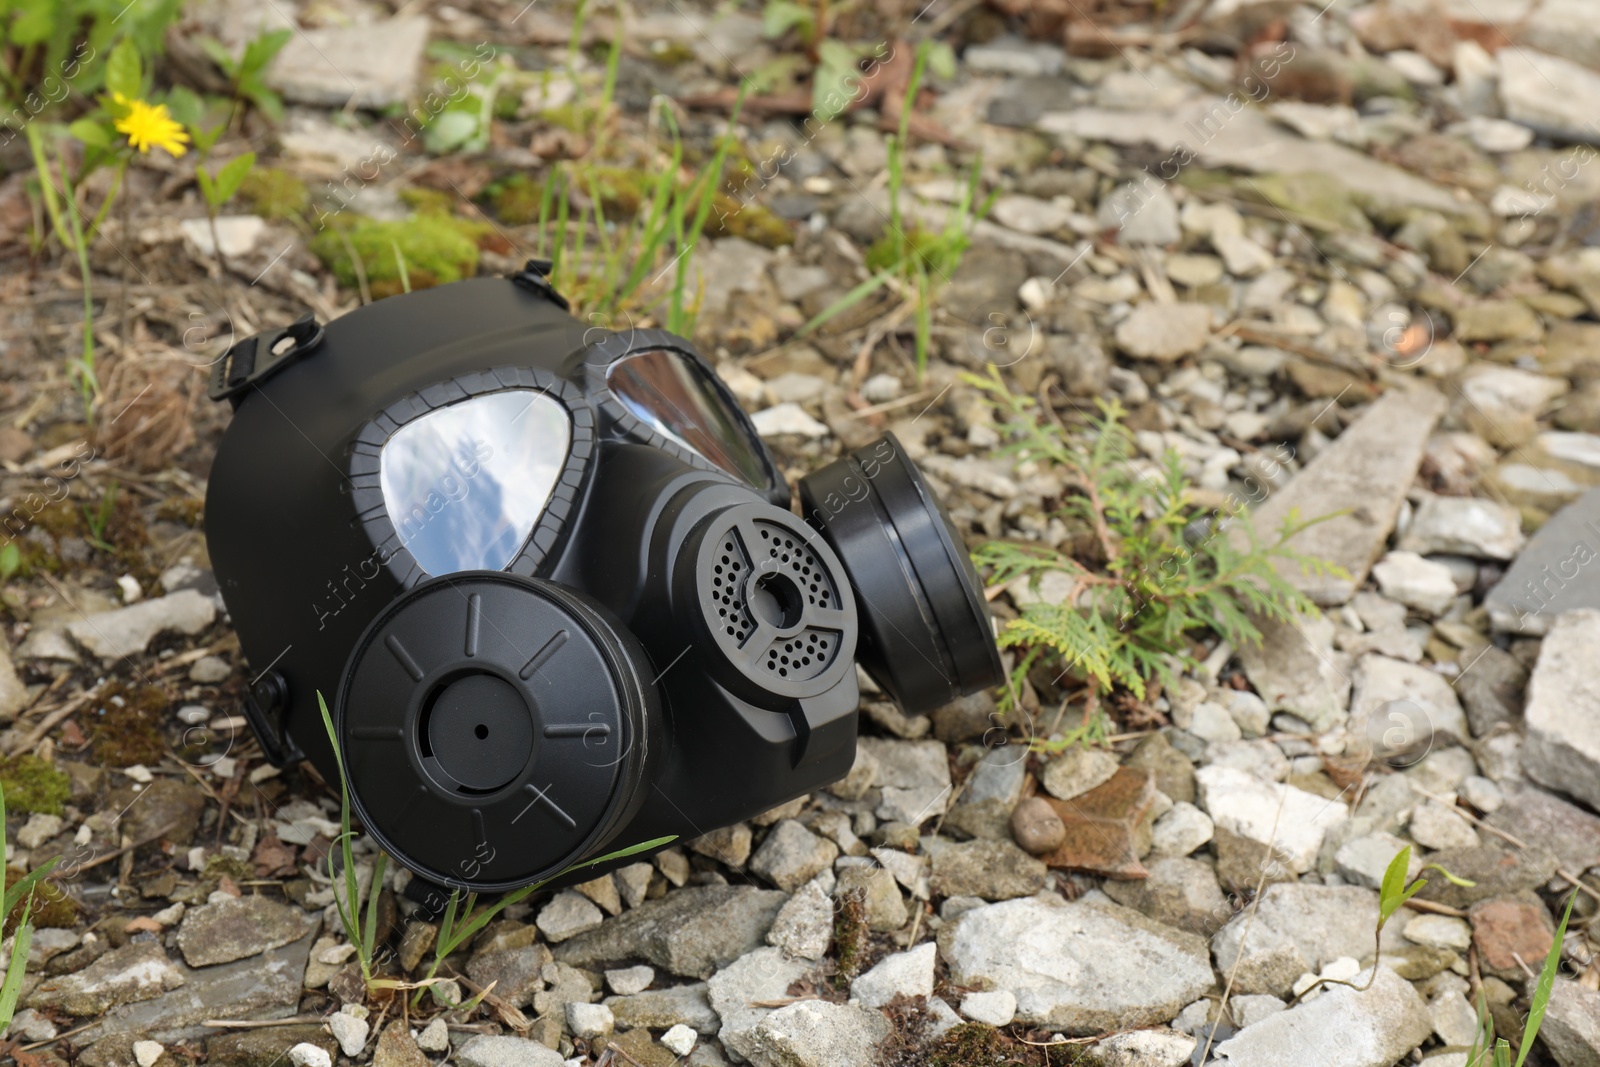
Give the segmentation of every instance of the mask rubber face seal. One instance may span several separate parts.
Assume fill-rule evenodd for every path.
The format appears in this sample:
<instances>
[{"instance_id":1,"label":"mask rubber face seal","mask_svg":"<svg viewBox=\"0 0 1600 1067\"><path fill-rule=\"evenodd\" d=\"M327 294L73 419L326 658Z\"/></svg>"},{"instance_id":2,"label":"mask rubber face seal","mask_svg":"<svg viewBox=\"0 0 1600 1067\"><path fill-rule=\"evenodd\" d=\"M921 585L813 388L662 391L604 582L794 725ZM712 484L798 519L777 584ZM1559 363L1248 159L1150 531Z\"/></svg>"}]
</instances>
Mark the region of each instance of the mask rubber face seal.
<instances>
[{"instance_id":1,"label":"mask rubber face seal","mask_svg":"<svg viewBox=\"0 0 1600 1067\"><path fill-rule=\"evenodd\" d=\"M426 582L401 595L374 620L351 653L339 695L336 726L354 803L366 828L399 860L442 884L487 891L521 885L555 873L590 852L620 825L643 778L646 717L658 714L652 671L642 648L604 609L553 583L499 572L466 572Z\"/></svg>"},{"instance_id":2,"label":"mask rubber face seal","mask_svg":"<svg viewBox=\"0 0 1600 1067\"><path fill-rule=\"evenodd\" d=\"M886 435L801 480L799 490L803 515L842 559L855 593L861 625L859 660L907 714L926 713L962 695L1001 683L1003 671L980 581L948 515L893 435Z\"/></svg>"}]
</instances>

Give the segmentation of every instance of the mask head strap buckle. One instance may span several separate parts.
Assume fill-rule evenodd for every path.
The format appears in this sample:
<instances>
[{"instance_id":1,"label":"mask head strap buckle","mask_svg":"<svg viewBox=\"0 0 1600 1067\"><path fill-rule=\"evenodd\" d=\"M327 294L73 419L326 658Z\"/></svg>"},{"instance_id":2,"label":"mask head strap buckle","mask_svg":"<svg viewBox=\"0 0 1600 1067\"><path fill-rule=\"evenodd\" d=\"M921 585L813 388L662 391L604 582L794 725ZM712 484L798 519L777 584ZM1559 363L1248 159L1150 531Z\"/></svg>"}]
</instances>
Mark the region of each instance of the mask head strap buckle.
<instances>
[{"instance_id":1,"label":"mask head strap buckle","mask_svg":"<svg viewBox=\"0 0 1600 1067\"><path fill-rule=\"evenodd\" d=\"M229 400L237 407L243 394L292 361L314 350L323 340L324 327L315 320L313 313L308 312L287 327L255 334L235 343L213 366L208 396L214 401Z\"/></svg>"}]
</instances>

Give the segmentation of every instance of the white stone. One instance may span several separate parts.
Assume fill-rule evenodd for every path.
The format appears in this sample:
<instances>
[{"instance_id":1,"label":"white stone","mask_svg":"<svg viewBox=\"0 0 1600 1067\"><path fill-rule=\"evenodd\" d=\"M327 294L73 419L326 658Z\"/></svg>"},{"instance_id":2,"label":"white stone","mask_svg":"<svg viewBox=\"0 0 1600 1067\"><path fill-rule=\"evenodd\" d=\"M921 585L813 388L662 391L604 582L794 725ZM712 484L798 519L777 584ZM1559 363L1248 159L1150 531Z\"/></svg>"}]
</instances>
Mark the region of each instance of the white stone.
<instances>
[{"instance_id":1,"label":"white stone","mask_svg":"<svg viewBox=\"0 0 1600 1067\"><path fill-rule=\"evenodd\" d=\"M803 1000L783 1006L764 1017L750 1031L747 1059L757 1067L832 1067L836 1064L864 1064L872 1061L877 1047L888 1035L890 1026L884 1013L848 1004L843 1005L821 1000Z\"/></svg>"},{"instance_id":2,"label":"white stone","mask_svg":"<svg viewBox=\"0 0 1600 1067\"><path fill-rule=\"evenodd\" d=\"M827 436L829 432L827 426L815 419L796 403L786 402L758 411L751 416L751 421L758 433L764 438L792 435L809 438L819 438Z\"/></svg>"},{"instance_id":3,"label":"white stone","mask_svg":"<svg viewBox=\"0 0 1600 1067\"><path fill-rule=\"evenodd\" d=\"M1016 997L1008 990L991 991L970 993L963 997L960 1006L961 1014L975 1021L998 1027L1008 1026L1015 1017L1017 1005Z\"/></svg>"},{"instance_id":4,"label":"white stone","mask_svg":"<svg viewBox=\"0 0 1600 1067\"><path fill-rule=\"evenodd\" d=\"M292 102L332 108L353 107L379 109L405 103L413 93L430 32L430 19L420 15L369 23L298 30L269 65L266 83Z\"/></svg>"},{"instance_id":5,"label":"white stone","mask_svg":"<svg viewBox=\"0 0 1600 1067\"><path fill-rule=\"evenodd\" d=\"M353 1059L361 1054L370 1031L370 1025L365 1018L359 1018L344 1011L340 1011L329 1016L327 1022L330 1031L337 1041L345 1055Z\"/></svg>"},{"instance_id":6,"label":"white stone","mask_svg":"<svg viewBox=\"0 0 1600 1067\"><path fill-rule=\"evenodd\" d=\"M1477 147L1486 152L1501 154L1520 151L1528 147L1533 137L1532 131L1520 124L1482 116L1472 116L1461 124L1467 135Z\"/></svg>"},{"instance_id":7,"label":"white stone","mask_svg":"<svg viewBox=\"0 0 1600 1067\"><path fill-rule=\"evenodd\" d=\"M1600 609L1575 609L1557 617L1544 640L1529 684L1525 715L1527 734L1521 757L1524 769L1534 780L1600 809L1600 678L1594 667L1600 660Z\"/></svg>"},{"instance_id":8,"label":"white stone","mask_svg":"<svg viewBox=\"0 0 1600 1067\"><path fill-rule=\"evenodd\" d=\"M853 980L851 987L852 998L869 1008L881 1008L899 995L911 997L932 995L937 947L933 942L927 942L910 950L888 956L871 969Z\"/></svg>"},{"instance_id":9,"label":"white stone","mask_svg":"<svg viewBox=\"0 0 1600 1067\"><path fill-rule=\"evenodd\" d=\"M1373 567L1372 573L1384 595L1430 616L1442 615L1456 597L1455 581L1449 567L1429 560L1413 552L1396 550L1389 553Z\"/></svg>"},{"instance_id":10,"label":"white stone","mask_svg":"<svg viewBox=\"0 0 1600 1067\"><path fill-rule=\"evenodd\" d=\"M416 1039L418 1045L423 1051L434 1053L447 1052L450 1047L448 1026L443 1016L439 1016L430 1022L422 1031Z\"/></svg>"},{"instance_id":11,"label":"white stone","mask_svg":"<svg viewBox=\"0 0 1600 1067\"><path fill-rule=\"evenodd\" d=\"M560 893L541 909L536 920L537 929L551 942L558 943L601 925L604 915L594 903L581 894L571 891L565 891Z\"/></svg>"},{"instance_id":12,"label":"white stone","mask_svg":"<svg viewBox=\"0 0 1600 1067\"><path fill-rule=\"evenodd\" d=\"M1270 1016L1216 1046L1218 1060L1229 1067L1284 1067L1295 1064L1314 1064L1318 1067L1389 1067L1429 1037L1433 1027L1425 1005L1413 987L1388 968L1379 968L1370 988L1363 992L1336 986L1316 998ZM1366 984L1364 975L1355 984Z\"/></svg>"},{"instance_id":13,"label":"white stone","mask_svg":"<svg viewBox=\"0 0 1600 1067\"><path fill-rule=\"evenodd\" d=\"M1151 833L1152 853L1164 856L1187 856L1214 839L1214 821L1196 806L1187 802L1177 802L1154 822Z\"/></svg>"},{"instance_id":14,"label":"white stone","mask_svg":"<svg viewBox=\"0 0 1600 1067\"><path fill-rule=\"evenodd\" d=\"M1419 913L1407 921L1403 929L1404 936L1412 942L1429 947L1464 952L1472 945L1472 928L1466 920L1450 916L1425 913Z\"/></svg>"},{"instance_id":15,"label":"white stone","mask_svg":"<svg viewBox=\"0 0 1600 1067\"><path fill-rule=\"evenodd\" d=\"M1459 797L1483 815L1488 815L1500 809L1505 803L1505 796L1498 784L1488 778L1477 775L1471 775L1462 781L1458 789Z\"/></svg>"},{"instance_id":16,"label":"white stone","mask_svg":"<svg viewBox=\"0 0 1600 1067\"><path fill-rule=\"evenodd\" d=\"M693 1049L698 1039L698 1035L694 1029L680 1022L667 1030L659 1039L660 1043L679 1057L686 1057Z\"/></svg>"},{"instance_id":17,"label":"white stone","mask_svg":"<svg viewBox=\"0 0 1600 1067\"><path fill-rule=\"evenodd\" d=\"M224 258L237 259L248 255L257 245L266 227L265 221L258 216L219 216L216 220L216 237L221 246ZM180 225L184 237L199 255L210 257L216 255L210 226L206 218L184 220ZM134 589L139 589L135 580Z\"/></svg>"},{"instance_id":18,"label":"white stone","mask_svg":"<svg viewBox=\"0 0 1600 1067\"><path fill-rule=\"evenodd\" d=\"M1450 497L1429 495L1417 509L1400 543L1401 548L1424 554L1451 554L1483 559L1507 560L1513 558L1524 544L1520 516L1514 508L1481 498L1471 497Z\"/></svg>"},{"instance_id":19,"label":"white stone","mask_svg":"<svg viewBox=\"0 0 1600 1067\"><path fill-rule=\"evenodd\" d=\"M195 590L182 591L125 607L73 620L64 627L72 638L91 652L107 660L116 660L143 652L153 638L161 632L175 631L192 636L207 628L215 621L217 609L213 601Z\"/></svg>"},{"instance_id":20,"label":"white stone","mask_svg":"<svg viewBox=\"0 0 1600 1067\"><path fill-rule=\"evenodd\" d=\"M1266 782L1253 775L1231 767L1203 767L1195 774L1201 805L1216 825L1238 835L1272 847L1295 873L1305 873L1313 867L1327 832L1347 820L1348 811L1343 801L1326 799L1291 786Z\"/></svg>"},{"instance_id":21,"label":"white stone","mask_svg":"<svg viewBox=\"0 0 1600 1067\"><path fill-rule=\"evenodd\" d=\"M831 898L816 879L802 886L782 905L766 935L767 943L782 949L791 957L818 961L825 955L832 938L834 914Z\"/></svg>"},{"instance_id":22,"label":"white stone","mask_svg":"<svg viewBox=\"0 0 1600 1067\"><path fill-rule=\"evenodd\" d=\"M1172 1030L1139 1030L1113 1035L1094 1044L1090 1052L1093 1062L1101 1067L1182 1067L1190 1062L1198 1043L1197 1037Z\"/></svg>"},{"instance_id":23,"label":"white stone","mask_svg":"<svg viewBox=\"0 0 1600 1067\"><path fill-rule=\"evenodd\" d=\"M1442 675L1422 665L1409 663L1374 653L1360 657L1356 666L1348 729L1354 744L1368 746L1381 758L1400 752L1424 753L1436 738L1451 736L1466 742L1471 736L1456 691Z\"/></svg>"},{"instance_id":24,"label":"white stone","mask_svg":"<svg viewBox=\"0 0 1600 1067\"><path fill-rule=\"evenodd\" d=\"M565 1004L565 1015L568 1029L577 1037L591 1039L610 1033L614 1029L615 1021L612 1010L604 1004L587 1003L574 1001Z\"/></svg>"},{"instance_id":25,"label":"white stone","mask_svg":"<svg viewBox=\"0 0 1600 1067\"><path fill-rule=\"evenodd\" d=\"M1383 876L1394 859L1406 846L1407 842L1387 832L1380 832L1354 839L1341 845L1334 856L1337 872L1349 883L1375 889L1381 887ZM1422 865L1422 859L1413 852L1409 866L1408 879L1415 877Z\"/></svg>"},{"instance_id":26,"label":"white stone","mask_svg":"<svg viewBox=\"0 0 1600 1067\"><path fill-rule=\"evenodd\" d=\"M1219 742L1236 741L1242 739L1242 731L1230 713L1224 707L1206 700L1193 709L1190 724L1187 728L1194 735L1207 742Z\"/></svg>"},{"instance_id":27,"label":"white stone","mask_svg":"<svg viewBox=\"0 0 1600 1067\"><path fill-rule=\"evenodd\" d=\"M1198 350L1211 335L1212 309L1207 305L1188 303L1157 304L1152 302L1141 304L1116 327L1115 336L1118 346L1131 357L1171 363Z\"/></svg>"},{"instance_id":28,"label":"white stone","mask_svg":"<svg viewBox=\"0 0 1600 1067\"><path fill-rule=\"evenodd\" d=\"M1478 848L1482 843L1478 834L1464 817L1452 807L1448 807L1433 800L1427 800L1415 808L1407 828L1410 835L1419 845L1430 850Z\"/></svg>"},{"instance_id":29,"label":"white stone","mask_svg":"<svg viewBox=\"0 0 1600 1067\"><path fill-rule=\"evenodd\" d=\"M991 215L999 224L1023 233L1038 235L1052 234L1067 227L1072 213L1070 208L1045 200L1028 196L1006 195L997 198L991 209Z\"/></svg>"},{"instance_id":30,"label":"white stone","mask_svg":"<svg viewBox=\"0 0 1600 1067\"><path fill-rule=\"evenodd\" d=\"M29 816L28 820L16 835L17 843L23 847L30 850L38 848L56 836L63 830L64 822L60 816L42 813L34 813Z\"/></svg>"},{"instance_id":31,"label":"white stone","mask_svg":"<svg viewBox=\"0 0 1600 1067\"><path fill-rule=\"evenodd\" d=\"M655 974L654 969L646 964L632 967L605 971L605 976L607 984L615 994L624 996L636 994L648 988L654 980Z\"/></svg>"},{"instance_id":32,"label":"white stone","mask_svg":"<svg viewBox=\"0 0 1600 1067\"><path fill-rule=\"evenodd\" d=\"M303 1042L292 1047L289 1051L289 1057L294 1067L332 1067L332 1060L329 1054L321 1047L311 1043Z\"/></svg>"},{"instance_id":33,"label":"white stone","mask_svg":"<svg viewBox=\"0 0 1600 1067\"><path fill-rule=\"evenodd\" d=\"M164 1046L157 1042L148 1040L135 1041L132 1050L136 1061L140 1067L152 1067L165 1051Z\"/></svg>"},{"instance_id":34,"label":"white stone","mask_svg":"<svg viewBox=\"0 0 1600 1067\"><path fill-rule=\"evenodd\" d=\"M1562 140L1592 143L1600 142L1595 116L1600 113L1600 74L1571 61L1519 46L1497 50L1501 101L1507 117L1535 131Z\"/></svg>"},{"instance_id":35,"label":"white stone","mask_svg":"<svg viewBox=\"0 0 1600 1067\"><path fill-rule=\"evenodd\" d=\"M1437 996L1429 1005L1429 1013L1433 1023L1434 1032L1443 1044L1450 1046L1472 1046L1478 1031L1477 1014L1472 1005L1459 991L1451 989Z\"/></svg>"}]
</instances>

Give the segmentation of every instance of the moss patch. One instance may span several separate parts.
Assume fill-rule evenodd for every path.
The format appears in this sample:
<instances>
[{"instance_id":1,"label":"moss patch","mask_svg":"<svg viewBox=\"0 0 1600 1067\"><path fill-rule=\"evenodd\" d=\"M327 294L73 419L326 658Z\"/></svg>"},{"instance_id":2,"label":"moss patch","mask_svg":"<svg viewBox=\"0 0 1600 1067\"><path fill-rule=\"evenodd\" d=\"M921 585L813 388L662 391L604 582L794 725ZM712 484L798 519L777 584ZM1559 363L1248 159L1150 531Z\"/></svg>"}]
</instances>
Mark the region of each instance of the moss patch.
<instances>
[{"instance_id":1,"label":"moss patch","mask_svg":"<svg viewBox=\"0 0 1600 1067\"><path fill-rule=\"evenodd\" d=\"M29 921L36 928L71 928L78 924L81 908L58 884L45 880L38 884L35 888ZM22 917L27 901L19 900L5 919L4 928L5 937L13 934ZM6 868L5 884L8 889L21 879L27 873L14 868Z\"/></svg>"},{"instance_id":2,"label":"moss patch","mask_svg":"<svg viewBox=\"0 0 1600 1067\"><path fill-rule=\"evenodd\" d=\"M535 224L538 220L545 185L522 173L515 173L495 183L489 190L488 203L496 217L508 224L517 226Z\"/></svg>"},{"instance_id":3,"label":"moss patch","mask_svg":"<svg viewBox=\"0 0 1600 1067\"><path fill-rule=\"evenodd\" d=\"M170 702L165 693L156 686L127 687L118 685L112 688L105 701L96 710L92 718L89 731L97 760L105 766L122 768L140 764L156 764L169 749L161 725Z\"/></svg>"},{"instance_id":4,"label":"moss patch","mask_svg":"<svg viewBox=\"0 0 1600 1067\"><path fill-rule=\"evenodd\" d=\"M361 217L339 217L311 241L310 248L335 275L341 285L351 289L358 285L357 273L350 253L352 249L362 264L371 293L376 299L405 291L397 250L403 259L410 288L419 289L461 280L476 273L479 257L479 241L493 231L487 225L427 211L402 220L382 221Z\"/></svg>"},{"instance_id":5,"label":"moss patch","mask_svg":"<svg viewBox=\"0 0 1600 1067\"><path fill-rule=\"evenodd\" d=\"M310 207L310 193L304 182L289 172L276 168L254 168L240 185L240 193L259 216L271 219L289 219L303 216Z\"/></svg>"},{"instance_id":6,"label":"moss patch","mask_svg":"<svg viewBox=\"0 0 1600 1067\"><path fill-rule=\"evenodd\" d=\"M60 814L63 803L70 797L71 785L69 777L50 762L32 754L25 753L0 761L0 788L4 789L5 802L8 813L26 814L31 813Z\"/></svg>"},{"instance_id":7,"label":"moss patch","mask_svg":"<svg viewBox=\"0 0 1600 1067\"><path fill-rule=\"evenodd\" d=\"M866 918L865 891L858 889L840 894L835 911L834 933L837 967L833 980L836 987L843 988L863 969L865 951L868 945L869 932Z\"/></svg>"}]
</instances>

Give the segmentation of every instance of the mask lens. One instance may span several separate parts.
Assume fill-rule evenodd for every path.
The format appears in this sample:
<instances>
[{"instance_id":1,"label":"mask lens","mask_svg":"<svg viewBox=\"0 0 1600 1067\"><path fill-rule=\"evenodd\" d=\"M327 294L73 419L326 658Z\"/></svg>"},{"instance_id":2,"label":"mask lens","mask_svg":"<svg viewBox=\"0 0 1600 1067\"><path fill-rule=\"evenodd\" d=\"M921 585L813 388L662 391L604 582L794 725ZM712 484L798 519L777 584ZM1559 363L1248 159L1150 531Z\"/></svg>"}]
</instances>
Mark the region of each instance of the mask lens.
<instances>
[{"instance_id":1,"label":"mask lens","mask_svg":"<svg viewBox=\"0 0 1600 1067\"><path fill-rule=\"evenodd\" d=\"M631 354L611 364L607 370L607 386L629 412L656 432L688 448L729 473L762 490L772 487L758 443L751 437L742 414L710 375L684 354L663 349L653 349Z\"/></svg>"},{"instance_id":2,"label":"mask lens","mask_svg":"<svg viewBox=\"0 0 1600 1067\"><path fill-rule=\"evenodd\" d=\"M541 391L512 390L478 396L430 413L404 425L384 444L380 457L380 483L385 505L401 541L425 572L436 576L466 570L501 570L512 561L538 521L561 474L571 440L571 420L564 406Z\"/></svg>"}]
</instances>

